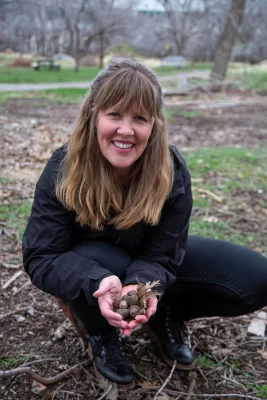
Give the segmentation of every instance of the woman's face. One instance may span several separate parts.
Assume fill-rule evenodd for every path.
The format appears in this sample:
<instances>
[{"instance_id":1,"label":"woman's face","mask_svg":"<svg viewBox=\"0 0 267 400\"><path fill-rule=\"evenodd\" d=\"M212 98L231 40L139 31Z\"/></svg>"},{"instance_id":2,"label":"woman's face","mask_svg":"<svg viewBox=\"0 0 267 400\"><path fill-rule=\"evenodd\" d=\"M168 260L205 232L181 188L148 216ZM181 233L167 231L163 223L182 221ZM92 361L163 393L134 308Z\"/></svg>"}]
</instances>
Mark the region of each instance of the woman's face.
<instances>
[{"instance_id":1,"label":"woman's face","mask_svg":"<svg viewBox=\"0 0 267 400\"><path fill-rule=\"evenodd\" d=\"M103 155L110 163L114 168L119 180L127 182L127 178L131 173L134 163L137 161L144 151L146 147L153 128L154 118L144 114L142 114L135 108L131 109L131 111L121 112L118 104L105 110L99 110L97 118L97 137L100 148Z\"/></svg>"}]
</instances>

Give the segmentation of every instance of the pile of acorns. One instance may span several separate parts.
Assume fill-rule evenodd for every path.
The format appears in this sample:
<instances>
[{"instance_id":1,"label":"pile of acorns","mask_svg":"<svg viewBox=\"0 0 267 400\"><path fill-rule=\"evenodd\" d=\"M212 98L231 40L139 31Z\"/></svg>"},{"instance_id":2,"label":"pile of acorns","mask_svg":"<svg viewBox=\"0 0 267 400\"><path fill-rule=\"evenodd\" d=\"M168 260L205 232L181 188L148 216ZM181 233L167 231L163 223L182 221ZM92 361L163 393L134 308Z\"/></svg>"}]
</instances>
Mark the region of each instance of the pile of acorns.
<instances>
[{"instance_id":1,"label":"pile of acorns","mask_svg":"<svg viewBox=\"0 0 267 400\"><path fill-rule=\"evenodd\" d=\"M132 290L122 297L118 296L114 299L113 307L114 311L118 313L122 316L123 320L127 320L134 319L138 315L146 314L147 304L146 298L160 295L160 293L152 290L155 287L160 285L159 281L154 281L152 282L143 283L139 283L136 290Z\"/></svg>"}]
</instances>

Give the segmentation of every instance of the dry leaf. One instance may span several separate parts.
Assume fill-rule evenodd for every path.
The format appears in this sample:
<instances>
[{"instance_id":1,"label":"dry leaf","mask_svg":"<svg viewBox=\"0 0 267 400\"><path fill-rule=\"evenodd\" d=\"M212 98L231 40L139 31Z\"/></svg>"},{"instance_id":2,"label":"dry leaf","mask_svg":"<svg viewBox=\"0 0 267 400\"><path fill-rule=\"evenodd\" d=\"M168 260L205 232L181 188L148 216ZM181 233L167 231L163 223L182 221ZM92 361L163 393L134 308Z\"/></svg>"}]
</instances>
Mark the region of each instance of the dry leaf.
<instances>
[{"instance_id":1,"label":"dry leaf","mask_svg":"<svg viewBox=\"0 0 267 400\"><path fill-rule=\"evenodd\" d=\"M258 349L257 352L257 353L261 355L263 359L267 361L267 351L263 351Z\"/></svg>"},{"instance_id":2,"label":"dry leaf","mask_svg":"<svg viewBox=\"0 0 267 400\"><path fill-rule=\"evenodd\" d=\"M102 378L98 381L99 388L100 387L101 387L105 393L112 385L112 387L109 391L105 397L105 399L110 400L117 400L118 398L118 388L116 383L112 383L106 379Z\"/></svg>"},{"instance_id":3,"label":"dry leaf","mask_svg":"<svg viewBox=\"0 0 267 400\"><path fill-rule=\"evenodd\" d=\"M247 332L253 335L264 337L265 336L265 332L267 321L267 313L263 311L260 311L251 321L248 328Z\"/></svg>"},{"instance_id":4,"label":"dry leaf","mask_svg":"<svg viewBox=\"0 0 267 400\"><path fill-rule=\"evenodd\" d=\"M64 326L62 325L61 325L55 330L54 334L54 338L58 340L59 340L66 336L66 331Z\"/></svg>"},{"instance_id":5,"label":"dry leaf","mask_svg":"<svg viewBox=\"0 0 267 400\"><path fill-rule=\"evenodd\" d=\"M32 384L32 392L38 394L39 394L43 392L47 389L47 387L40 383L36 381L33 381Z\"/></svg>"}]
</instances>

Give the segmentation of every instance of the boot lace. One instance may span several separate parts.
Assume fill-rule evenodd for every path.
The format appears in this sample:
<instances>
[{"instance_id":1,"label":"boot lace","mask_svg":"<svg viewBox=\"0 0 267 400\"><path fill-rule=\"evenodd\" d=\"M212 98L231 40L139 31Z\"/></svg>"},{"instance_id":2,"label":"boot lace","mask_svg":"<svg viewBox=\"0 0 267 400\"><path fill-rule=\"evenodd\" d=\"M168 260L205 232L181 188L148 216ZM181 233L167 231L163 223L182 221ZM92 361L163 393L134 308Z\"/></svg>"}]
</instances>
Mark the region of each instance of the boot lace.
<instances>
[{"instance_id":1,"label":"boot lace","mask_svg":"<svg viewBox=\"0 0 267 400\"><path fill-rule=\"evenodd\" d=\"M101 349L105 352L107 361L117 367L128 368L129 364L123 353L122 344L122 340L119 336L117 332L115 332L110 336L99 336L99 340L95 346L94 348L94 352L96 355L98 351L101 351Z\"/></svg>"},{"instance_id":2,"label":"boot lace","mask_svg":"<svg viewBox=\"0 0 267 400\"><path fill-rule=\"evenodd\" d=\"M164 324L166 329L166 333L170 342L175 346L179 347L183 344L185 344L186 329L185 325L183 321L177 321L173 320L171 313L170 307L166 307L165 312Z\"/></svg>"}]
</instances>

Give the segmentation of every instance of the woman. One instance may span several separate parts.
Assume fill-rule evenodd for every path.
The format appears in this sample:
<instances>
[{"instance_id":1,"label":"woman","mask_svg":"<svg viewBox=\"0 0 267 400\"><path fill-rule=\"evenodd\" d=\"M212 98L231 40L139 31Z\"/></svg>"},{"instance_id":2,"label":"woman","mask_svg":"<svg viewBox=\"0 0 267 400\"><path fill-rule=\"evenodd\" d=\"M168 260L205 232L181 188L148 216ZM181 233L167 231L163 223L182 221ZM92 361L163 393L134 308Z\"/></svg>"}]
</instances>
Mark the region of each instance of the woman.
<instances>
[{"instance_id":1,"label":"woman","mask_svg":"<svg viewBox=\"0 0 267 400\"><path fill-rule=\"evenodd\" d=\"M163 112L162 89L154 73L145 66L131 60L126 59L113 62L96 77L91 86L91 92L84 102L77 125L69 142L53 154L37 183L32 211L23 239L23 252L25 268L33 283L42 290L64 301L85 327L90 337L89 352L98 373L111 381L125 387L133 384L132 369L123 353L118 329L128 337L135 326L143 324L146 331L158 344L162 358L171 365L176 359L178 368L185 369L192 367L193 357L183 338L184 321L194 318L213 315L234 316L248 313L267 305L267 259L256 252L230 243L197 237L188 237L189 220L192 207L190 176L183 158L174 146L168 146L166 126ZM157 298L149 299L146 314L137 316L130 322L124 321L121 316L113 311L113 298L136 288L138 282L144 282L160 280L161 299L157 305Z\"/></svg>"}]
</instances>

